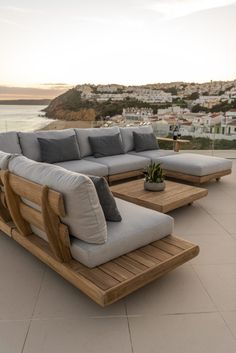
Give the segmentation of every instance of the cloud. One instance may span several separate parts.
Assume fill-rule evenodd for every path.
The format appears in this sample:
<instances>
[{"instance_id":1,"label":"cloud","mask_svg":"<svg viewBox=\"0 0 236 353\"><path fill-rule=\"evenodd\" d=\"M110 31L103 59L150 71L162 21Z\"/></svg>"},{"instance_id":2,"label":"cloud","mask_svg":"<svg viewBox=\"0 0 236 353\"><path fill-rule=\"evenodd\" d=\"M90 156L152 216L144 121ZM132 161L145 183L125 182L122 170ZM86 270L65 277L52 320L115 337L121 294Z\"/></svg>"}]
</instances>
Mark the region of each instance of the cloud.
<instances>
[{"instance_id":1,"label":"cloud","mask_svg":"<svg viewBox=\"0 0 236 353\"><path fill-rule=\"evenodd\" d=\"M14 12L20 14L18 13L24 14L40 12L42 11L35 10L28 8L13 6L0 6L0 9L7 12Z\"/></svg>"},{"instance_id":2,"label":"cloud","mask_svg":"<svg viewBox=\"0 0 236 353\"><path fill-rule=\"evenodd\" d=\"M150 2L146 8L157 12L161 15L166 19L172 19L187 16L194 13L206 10L222 7L228 6L234 4L236 4L236 0L159 0L155 0Z\"/></svg>"},{"instance_id":3,"label":"cloud","mask_svg":"<svg viewBox=\"0 0 236 353\"><path fill-rule=\"evenodd\" d=\"M6 24L11 26L14 25L12 26L16 26L19 25L15 22L11 20L4 18L0 18L0 23Z\"/></svg>"},{"instance_id":4,"label":"cloud","mask_svg":"<svg viewBox=\"0 0 236 353\"><path fill-rule=\"evenodd\" d=\"M0 100L3 99L22 99L43 98L53 98L60 94L64 92L69 88L65 86L48 87L44 88L34 87L20 87L8 86L0 85Z\"/></svg>"}]
</instances>

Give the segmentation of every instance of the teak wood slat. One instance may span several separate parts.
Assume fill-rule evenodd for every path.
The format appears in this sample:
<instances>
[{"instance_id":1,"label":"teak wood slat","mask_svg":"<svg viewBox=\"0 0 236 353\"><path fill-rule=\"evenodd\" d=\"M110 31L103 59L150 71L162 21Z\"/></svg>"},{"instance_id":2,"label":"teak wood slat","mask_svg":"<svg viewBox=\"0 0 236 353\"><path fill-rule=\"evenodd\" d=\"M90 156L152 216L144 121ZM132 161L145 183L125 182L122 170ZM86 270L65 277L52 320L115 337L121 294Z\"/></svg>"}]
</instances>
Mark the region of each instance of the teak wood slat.
<instances>
[{"instance_id":1,"label":"teak wood slat","mask_svg":"<svg viewBox=\"0 0 236 353\"><path fill-rule=\"evenodd\" d=\"M42 202L41 195L43 191L44 186L37 184L13 174L9 174L9 181L11 185L12 190L19 196L28 200L40 206L42 205ZM59 193L55 191L49 189L48 194L48 201L47 201L55 214L61 217L65 216L65 210L62 195Z\"/></svg>"},{"instance_id":2,"label":"teak wood slat","mask_svg":"<svg viewBox=\"0 0 236 353\"><path fill-rule=\"evenodd\" d=\"M169 177L174 179L178 179L186 181L192 183L197 184L201 184L206 183L214 179L218 180L217 181L222 177L228 175L232 173L232 170L230 169L223 171L218 172L207 175L201 176L196 176L170 170L164 169L164 173Z\"/></svg>"},{"instance_id":3,"label":"teak wood slat","mask_svg":"<svg viewBox=\"0 0 236 353\"><path fill-rule=\"evenodd\" d=\"M207 195L209 190L203 188L195 187L196 186L182 184L171 181L166 181L166 186L165 190L160 192L156 192L148 191L144 189L143 180L134 180L110 187L113 195L126 201L134 203L141 206L165 213L180 207L190 204L195 201Z\"/></svg>"},{"instance_id":4,"label":"teak wood slat","mask_svg":"<svg viewBox=\"0 0 236 353\"><path fill-rule=\"evenodd\" d=\"M46 186L36 187L34 183L24 183L21 177L18 184L16 176L12 177L10 173L6 171L3 176L3 180L7 202L14 224L6 223L0 220L0 230L6 233L26 249L58 273L64 278L82 291L97 303L102 306L106 306L113 303L196 256L199 251L199 247L195 245L180 239L173 236L169 236L136 250L119 257L95 268L89 268L85 266L71 257L70 248L70 240L67 226L63 224L58 216L59 211L64 209L62 196L56 196L56 201L51 202L49 201L54 193ZM30 225L34 225L45 233L48 241L43 240L38 236L32 233ZM29 188L26 193L14 185L23 185ZM28 200L42 207L36 209L30 203L26 204ZM30 189L34 184L34 197L30 196Z\"/></svg>"},{"instance_id":5,"label":"teak wood slat","mask_svg":"<svg viewBox=\"0 0 236 353\"><path fill-rule=\"evenodd\" d=\"M82 291L101 306L106 306L111 304L129 294L148 283L163 275L196 256L199 251L199 247L193 244L187 249L181 251L178 255L173 255L167 259L157 263L153 263L147 267L140 263L142 251L137 250L138 256L136 257L137 261L130 262L129 254L110 261L111 263L118 264L122 267L132 264L129 269L136 272L134 276L127 279L119 280L115 279L112 275L108 275L99 268L90 269L84 266L77 261L73 260L66 263L59 262L53 254L47 242L33 234L27 237L23 237L16 229L13 229L12 234L13 239L15 240L62 276L71 283ZM182 243L181 239L172 236L176 243ZM136 252L132 252L132 256Z\"/></svg>"}]
</instances>

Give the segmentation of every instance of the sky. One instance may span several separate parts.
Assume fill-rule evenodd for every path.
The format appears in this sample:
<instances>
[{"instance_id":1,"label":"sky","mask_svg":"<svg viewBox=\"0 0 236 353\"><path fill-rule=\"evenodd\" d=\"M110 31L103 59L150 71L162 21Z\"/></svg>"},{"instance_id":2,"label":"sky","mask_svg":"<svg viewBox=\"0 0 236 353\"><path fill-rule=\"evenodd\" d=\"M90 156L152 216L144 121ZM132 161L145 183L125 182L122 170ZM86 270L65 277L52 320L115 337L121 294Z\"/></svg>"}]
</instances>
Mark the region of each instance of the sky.
<instances>
[{"instance_id":1,"label":"sky","mask_svg":"<svg viewBox=\"0 0 236 353\"><path fill-rule=\"evenodd\" d=\"M236 0L85 0L42 0L38 1L26 0L0 0L0 98L52 97L74 85L85 83L103 84L116 83L128 85L178 81L197 82L204 82L212 80L232 80L236 78Z\"/></svg>"}]
</instances>

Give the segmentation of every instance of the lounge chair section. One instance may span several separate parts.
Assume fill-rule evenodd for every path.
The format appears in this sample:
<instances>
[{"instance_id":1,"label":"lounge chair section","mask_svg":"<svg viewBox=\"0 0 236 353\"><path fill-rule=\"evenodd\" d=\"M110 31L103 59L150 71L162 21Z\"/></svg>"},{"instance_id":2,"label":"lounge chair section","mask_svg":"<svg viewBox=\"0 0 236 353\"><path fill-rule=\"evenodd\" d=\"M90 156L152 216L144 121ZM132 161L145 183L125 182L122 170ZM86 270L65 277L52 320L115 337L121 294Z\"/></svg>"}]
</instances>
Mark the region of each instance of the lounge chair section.
<instances>
[{"instance_id":1,"label":"lounge chair section","mask_svg":"<svg viewBox=\"0 0 236 353\"><path fill-rule=\"evenodd\" d=\"M120 199L116 199L117 205L122 217L122 222L107 222L107 227L108 235L106 243L99 245L89 244L74 238L71 239L71 250L73 258L81 262L88 267L95 267L143 246L160 239L168 235L172 234L174 223L172 217L160 213L134 204Z\"/></svg>"},{"instance_id":2,"label":"lounge chair section","mask_svg":"<svg viewBox=\"0 0 236 353\"><path fill-rule=\"evenodd\" d=\"M1 175L6 194L7 203L10 207L10 212L15 224L8 233L13 239L79 289L101 306L106 306L122 298L196 256L199 251L198 246L187 242L173 236L168 236L133 251L127 252L123 255L94 268L89 268L72 258L69 232L67 227L61 222L61 218L65 216L66 209L61 194L47 187L17 176L5 170ZM42 239L31 231L30 223L46 234L48 241ZM22 198L37 205L37 209L22 202ZM0 229L4 230L0 221ZM172 221L168 224L172 228Z\"/></svg>"}]
</instances>

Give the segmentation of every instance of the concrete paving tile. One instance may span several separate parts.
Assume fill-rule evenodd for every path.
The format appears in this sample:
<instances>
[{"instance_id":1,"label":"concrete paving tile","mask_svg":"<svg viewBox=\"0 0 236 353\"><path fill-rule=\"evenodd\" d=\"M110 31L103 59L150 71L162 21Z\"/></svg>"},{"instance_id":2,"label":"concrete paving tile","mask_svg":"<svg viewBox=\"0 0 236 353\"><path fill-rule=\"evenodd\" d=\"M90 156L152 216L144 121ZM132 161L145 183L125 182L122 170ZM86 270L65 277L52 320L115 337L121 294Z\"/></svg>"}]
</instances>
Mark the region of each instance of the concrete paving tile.
<instances>
[{"instance_id":1,"label":"concrete paving tile","mask_svg":"<svg viewBox=\"0 0 236 353\"><path fill-rule=\"evenodd\" d=\"M63 319L57 320L37 320L32 322L23 353L99 353L132 353L131 346L127 318L116 318L96 319L79 317L74 320Z\"/></svg>"},{"instance_id":2,"label":"concrete paving tile","mask_svg":"<svg viewBox=\"0 0 236 353\"><path fill-rule=\"evenodd\" d=\"M235 353L236 349L236 342L219 313L208 313L206 314L197 314L182 315L157 316L148 316L133 318L129 318L133 348L134 353L192 353Z\"/></svg>"}]
</instances>

